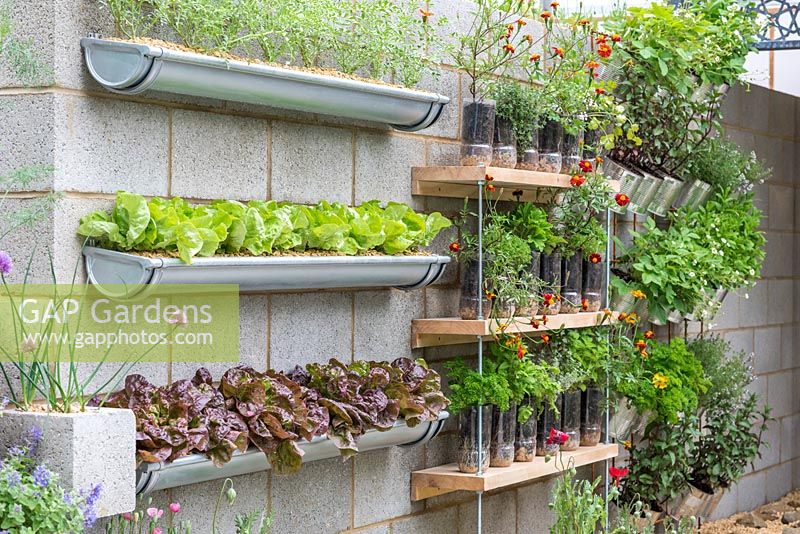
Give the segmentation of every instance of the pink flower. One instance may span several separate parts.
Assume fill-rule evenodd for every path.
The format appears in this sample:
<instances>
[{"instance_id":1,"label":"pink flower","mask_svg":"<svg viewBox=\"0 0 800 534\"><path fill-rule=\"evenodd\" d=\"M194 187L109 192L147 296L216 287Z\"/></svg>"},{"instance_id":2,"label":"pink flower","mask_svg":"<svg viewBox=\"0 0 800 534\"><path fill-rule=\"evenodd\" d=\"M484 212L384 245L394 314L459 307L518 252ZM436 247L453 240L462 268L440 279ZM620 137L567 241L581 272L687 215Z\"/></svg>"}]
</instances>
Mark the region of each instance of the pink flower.
<instances>
[{"instance_id":1,"label":"pink flower","mask_svg":"<svg viewBox=\"0 0 800 534\"><path fill-rule=\"evenodd\" d=\"M151 534L162 534L162 529L159 527L155 527L151 532Z\"/></svg>"},{"instance_id":2,"label":"pink flower","mask_svg":"<svg viewBox=\"0 0 800 534\"><path fill-rule=\"evenodd\" d=\"M169 509L173 514L177 514L181 511L181 507L180 503L170 503L169 505Z\"/></svg>"},{"instance_id":3,"label":"pink flower","mask_svg":"<svg viewBox=\"0 0 800 534\"><path fill-rule=\"evenodd\" d=\"M129 513L123 513L122 516L124 520L129 522L132 521L133 517L131 513L127 512Z\"/></svg>"},{"instance_id":4,"label":"pink flower","mask_svg":"<svg viewBox=\"0 0 800 534\"><path fill-rule=\"evenodd\" d=\"M546 442L547 445L551 445L556 444L560 446L566 443L569 439L569 435L552 427L551 427L548 438Z\"/></svg>"},{"instance_id":5,"label":"pink flower","mask_svg":"<svg viewBox=\"0 0 800 534\"><path fill-rule=\"evenodd\" d=\"M165 510L159 509L156 507L151 507L146 509L146 513L148 517L156 519L160 519L163 515Z\"/></svg>"}]
</instances>

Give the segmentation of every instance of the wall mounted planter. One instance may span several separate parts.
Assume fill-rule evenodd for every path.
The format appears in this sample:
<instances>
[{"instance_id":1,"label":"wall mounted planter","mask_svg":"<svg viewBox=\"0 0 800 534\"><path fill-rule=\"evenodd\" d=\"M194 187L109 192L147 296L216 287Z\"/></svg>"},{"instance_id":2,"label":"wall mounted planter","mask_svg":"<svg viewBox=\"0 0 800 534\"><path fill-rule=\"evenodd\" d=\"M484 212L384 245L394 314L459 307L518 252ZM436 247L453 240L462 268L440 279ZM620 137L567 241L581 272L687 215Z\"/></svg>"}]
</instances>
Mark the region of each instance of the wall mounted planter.
<instances>
[{"instance_id":1,"label":"wall mounted planter","mask_svg":"<svg viewBox=\"0 0 800 534\"><path fill-rule=\"evenodd\" d=\"M438 119L444 106L451 99L442 95L299 70L221 58L145 44L88 37L81 40L87 66L92 76L109 91L125 94L139 94L148 90L244 102L281 108L388 124L399 130L416 131L429 127Z\"/></svg>"},{"instance_id":2,"label":"wall mounted planter","mask_svg":"<svg viewBox=\"0 0 800 534\"><path fill-rule=\"evenodd\" d=\"M83 251L89 280L103 293L111 297L132 297L157 284L238 284L242 293L328 289L377 288L392 287L409 290L422 288L437 281L450 261L448 256L425 255L405 256L279 256L195 258L190 266L177 258L146 257L87 246ZM126 290L121 293L122 285Z\"/></svg>"},{"instance_id":3,"label":"wall mounted planter","mask_svg":"<svg viewBox=\"0 0 800 534\"><path fill-rule=\"evenodd\" d=\"M217 467L203 455L195 454L181 458L171 463L144 463L137 470L136 494L140 495L174 487L254 473L270 469L270 465L263 452L253 446L244 453L235 453L231 461L221 467ZM438 420L420 424L412 428L408 427L404 421L400 421L390 430L383 432L371 430L364 434L358 442L359 451L363 452L396 446L408 447L422 445L428 442L438 434L450 414L441 411ZM298 443L304 454L303 463L319 460L338 457L339 450L332 441L325 437L317 437L310 442L302 440Z\"/></svg>"}]
</instances>

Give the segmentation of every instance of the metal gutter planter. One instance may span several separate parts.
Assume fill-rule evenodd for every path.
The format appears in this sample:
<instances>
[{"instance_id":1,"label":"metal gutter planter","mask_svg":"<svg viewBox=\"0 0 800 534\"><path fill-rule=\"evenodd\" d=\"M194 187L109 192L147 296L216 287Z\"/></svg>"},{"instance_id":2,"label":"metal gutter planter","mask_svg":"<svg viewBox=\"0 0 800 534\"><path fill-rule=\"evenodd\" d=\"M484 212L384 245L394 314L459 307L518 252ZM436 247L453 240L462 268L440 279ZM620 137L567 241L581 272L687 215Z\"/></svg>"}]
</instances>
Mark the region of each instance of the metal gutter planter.
<instances>
[{"instance_id":1,"label":"metal gutter planter","mask_svg":"<svg viewBox=\"0 0 800 534\"><path fill-rule=\"evenodd\" d=\"M141 495L165 489L258 472L270 469L270 465L264 453L252 446L244 453L235 452L231 461L221 467L217 467L203 455L195 454L181 458L171 463L144 463L137 468L136 494ZM426 444L440 432L449 415L446 411L440 413L437 420L421 423L412 428L407 426L404 421L398 421L392 429L382 432L374 430L367 431L358 442L359 453L396 446L410 447ZM304 452L302 463L338 457L340 451L328 437L317 437L310 442L302 440L297 443Z\"/></svg>"},{"instance_id":2,"label":"metal gutter planter","mask_svg":"<svg viewBox=\"0 0 800 534\"><path fill-rule=\"evenodd\" d=\"M449 96L300 70L222 58L145 44L88 37L81 40L88 71L99 83L112 92L127 94L139 94L148 90L250 103L300 111L384 123L400 130L417 131L429 127L437 121Z\"/></svg>"},{"instance_id":3,"label":"metal gutter planter","mask_svg":"<svg viewBox=\"0 0 800 534\"><path fill-rule=\"evenodd\" d=\"M176 258L142 256L93 247L85 247L83 252L89 281L108 297L129 298L138 295L159 284L238 284L242 293L328 289L379 288L391 287L408 290L421 288L438 281L451 259L447 256L430 255L376 256L221 256L193 259L191 266Z\"/></svg>"}]
</instances>

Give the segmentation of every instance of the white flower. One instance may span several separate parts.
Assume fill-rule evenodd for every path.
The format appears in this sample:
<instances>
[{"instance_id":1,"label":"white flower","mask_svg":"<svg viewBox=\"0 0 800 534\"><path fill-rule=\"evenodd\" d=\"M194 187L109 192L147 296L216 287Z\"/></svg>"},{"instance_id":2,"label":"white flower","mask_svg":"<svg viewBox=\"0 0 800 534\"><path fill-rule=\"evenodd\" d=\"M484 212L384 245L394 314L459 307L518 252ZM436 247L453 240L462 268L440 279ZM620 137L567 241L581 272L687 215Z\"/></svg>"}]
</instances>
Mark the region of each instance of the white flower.
<instances>
[{"instance_id":1,"label":"white flower","mask_svg":"<svg viewBox=\"0 0 800 534\"><path fill-rule=\"evenodd\" d=\"M689 272L689 276L692 278L694 278L696 275L696 273L692 271L693 272Z\"/></svg>"}]
</instances>

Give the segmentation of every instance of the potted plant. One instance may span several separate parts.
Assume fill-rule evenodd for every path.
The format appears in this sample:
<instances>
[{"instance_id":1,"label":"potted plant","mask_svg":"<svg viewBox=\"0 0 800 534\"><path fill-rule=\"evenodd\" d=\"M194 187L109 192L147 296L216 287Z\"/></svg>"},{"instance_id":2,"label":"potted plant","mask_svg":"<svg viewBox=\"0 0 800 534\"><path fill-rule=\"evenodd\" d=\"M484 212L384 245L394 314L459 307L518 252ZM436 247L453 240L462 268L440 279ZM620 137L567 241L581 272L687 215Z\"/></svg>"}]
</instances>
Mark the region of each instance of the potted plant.
<instances>
[{"instance_id":1,"label":"potted plant","mask_svg":"<svg viewBox=\"0 0 800 534\"><path fill-rule=\"evenodd\" d=\"M527 58L531 49L538 40L526 28L527 20L534 15L530 3L522 0L503 1L499 0L477 0L471 13L470 29L465 33L453 33L455 44L449 48L453 65L467 74L469 81L469 98L465 100L462 114L461 165L488 165L492 163L492 150L496 112L494 102L487 99L488 85L492 76L498 75L522 58Z\"/></svg>"},{"instance_id":2,"label":"potted plant","mask_svg":"<svg viewBox=\"0 0 800 534\"><path fill-rule=\"evenodd\" d=\"M516 168L524 170L538 170L539 161L538 140L538 123L541 112L538 101L539 94L538 90L532 87L518 82L507 80L501 80L491 85L491 97L496 101L496 113L498 120L509 124L516 146L516 153L517 157Z\"/></svg>"},{"instance_id":3,"label":"potted plant","mask_svg":"<svg viewBox=\"0 0 800 534\"><path fill-rule=\"evenodd\" d=\"M463 360L456 360L445 365L448 371L448 383L451 390L450 398L452 409L459 413L459 437L458 456L459 472L474 473L489 468L493 421L492 417L495 406L501 411L507 411L511 404L511 390L505 373L491 372L480 373L466 365Z\"/></svg>"},{"instance_id":4,"label":"potted plant","mask_svg":"<svg viewBox=\"0 0 800 534\"><path fill-rule=\"evenodd\" d=\"M734 143L724 137L720 136L710 139L689 157L681 173L688 183L695 184L685 191L683 202L696 207L703 202L705 198L698 198L698 193L691 192L693 188L700 189L700 184L708 184L708 188L702 188L706 199L712 191L729 191L735 196L752 192L754 186L764 181L770 175L770 170L766 168L763 162L757 158L754 152L745 153Z\"/></svg>"}]
</instances>

